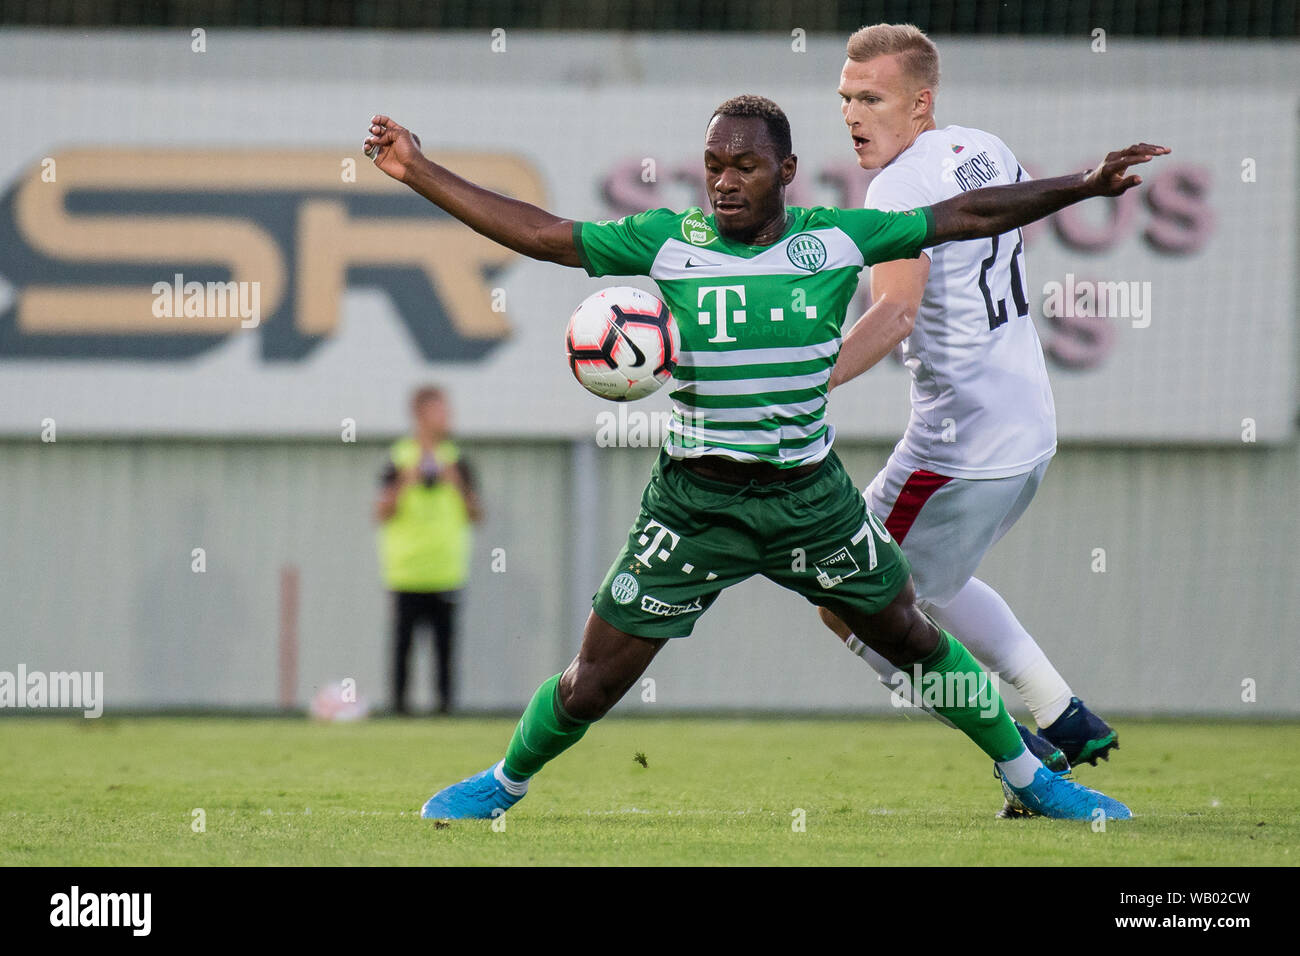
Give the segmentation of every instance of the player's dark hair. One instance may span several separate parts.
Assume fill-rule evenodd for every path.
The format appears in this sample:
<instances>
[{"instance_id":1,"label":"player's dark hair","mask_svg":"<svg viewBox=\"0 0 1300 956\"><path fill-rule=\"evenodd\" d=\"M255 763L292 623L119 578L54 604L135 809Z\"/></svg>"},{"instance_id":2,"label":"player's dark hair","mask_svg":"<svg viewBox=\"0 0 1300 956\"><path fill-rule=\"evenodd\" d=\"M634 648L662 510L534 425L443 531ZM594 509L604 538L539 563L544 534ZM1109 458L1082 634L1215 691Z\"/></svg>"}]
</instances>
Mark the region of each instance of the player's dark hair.
<instances>
[{"instance_id":1,"label":"player's dark hair","mask_svg":"<svg viewBox=\"0 0 1300 956\"><path fill-rule=\"evenodd\" d=\"M728 99L717 108L710 120L718 116L762 119L777 153L777 158L780 162L792 154L792 142L790 125L785 113L774 101L761 96L750 94L745 94Z\"/></svg>"}]
</instances>

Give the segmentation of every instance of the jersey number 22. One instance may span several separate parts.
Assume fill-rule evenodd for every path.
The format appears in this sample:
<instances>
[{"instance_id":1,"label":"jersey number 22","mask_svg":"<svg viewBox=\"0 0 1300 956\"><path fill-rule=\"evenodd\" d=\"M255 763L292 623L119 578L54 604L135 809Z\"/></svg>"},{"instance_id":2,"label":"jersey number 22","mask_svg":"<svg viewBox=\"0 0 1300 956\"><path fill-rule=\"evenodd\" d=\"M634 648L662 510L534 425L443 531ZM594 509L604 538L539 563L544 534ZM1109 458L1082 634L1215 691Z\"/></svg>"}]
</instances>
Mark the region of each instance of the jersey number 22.
<instances>
[{"instance_id":1,"label":"jersey number 22","mask_svg":"<svg viewBox=\"0 0 1300 956\"><path fill-rule=\"evenodd\" d=\"M999 236L991 239L991 250L989 256L982 261L978 283L986 308L990 331L1008 322L1008 305L1004 293L995 304L990 286L990 274L1002 293L1008 284L1018 317L1027 317L1029 310L1024 290L1024 280L1022 259L1023 239L1021 232L1016 230L1017 242L1012 252L1006 274L996 268L999 250Z\"/></svg>"}]
</instances>

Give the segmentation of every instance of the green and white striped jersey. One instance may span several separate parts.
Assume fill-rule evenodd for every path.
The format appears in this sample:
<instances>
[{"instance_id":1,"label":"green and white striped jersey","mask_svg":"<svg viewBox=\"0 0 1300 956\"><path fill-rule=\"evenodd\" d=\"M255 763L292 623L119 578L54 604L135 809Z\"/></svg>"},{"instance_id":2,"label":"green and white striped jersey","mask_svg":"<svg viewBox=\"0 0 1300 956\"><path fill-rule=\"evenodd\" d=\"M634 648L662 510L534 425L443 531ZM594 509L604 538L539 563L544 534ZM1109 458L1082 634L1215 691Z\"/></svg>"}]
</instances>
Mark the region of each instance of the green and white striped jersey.
<instances>
[{"instance_id":1,"label":"green and white striped jersey","mask_svg":"<svg viewBox=\"0 0 1300 956\"><path fill-rule=\"evenodd\" d=\"M840 346L842 327L862 269L878 262L917 257L933 227L929 208L901 212L855 209L787 207L788 229L772 246L749 246L718 235L713 218L696 207L681 213L659 208L614 221L574 223L574 239L584 267L591 276L644 275L654 280L677 322L683 346L670 388L674 408L665 449L674 459L717 454L735 460L791 467L818 462L830 451L834 430L825 421L827 383Z\"/></svg>"}]
</instances>

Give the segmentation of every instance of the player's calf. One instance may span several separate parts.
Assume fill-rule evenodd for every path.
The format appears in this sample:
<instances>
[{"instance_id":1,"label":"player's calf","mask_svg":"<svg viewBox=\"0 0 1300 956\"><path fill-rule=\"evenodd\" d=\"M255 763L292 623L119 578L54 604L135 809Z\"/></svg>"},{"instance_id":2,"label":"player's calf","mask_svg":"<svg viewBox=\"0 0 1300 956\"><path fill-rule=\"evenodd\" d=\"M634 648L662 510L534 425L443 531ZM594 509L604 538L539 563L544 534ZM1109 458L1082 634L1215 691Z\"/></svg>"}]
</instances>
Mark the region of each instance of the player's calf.
<instances>
[{"instance_id":1,"label":"player's calf","mask_svg":"<svg viewBox=\"0 0 1300 956\"><path fill-rule=\"evenodd\" d=\"M589 616L580 650L561 676L559 684L559 701L565 713L573 719L590 723L603 717L641 676L667 640L636 637L614 627L593 612Z\"/></svg>"}]
</instances>

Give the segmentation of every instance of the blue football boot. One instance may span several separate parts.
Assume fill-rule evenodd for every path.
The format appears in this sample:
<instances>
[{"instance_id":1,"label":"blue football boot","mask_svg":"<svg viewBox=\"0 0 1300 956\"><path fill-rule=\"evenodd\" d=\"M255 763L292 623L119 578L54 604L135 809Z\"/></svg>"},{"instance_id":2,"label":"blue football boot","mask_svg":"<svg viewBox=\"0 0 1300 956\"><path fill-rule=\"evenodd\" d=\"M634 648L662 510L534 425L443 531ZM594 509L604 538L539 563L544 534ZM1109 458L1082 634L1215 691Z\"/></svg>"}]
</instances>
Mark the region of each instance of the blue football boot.
<instances>
[{"instance_id":1,"label":"blue football boot","mask_svg":"<svg viewBox=\"0 0 1300 956\"><path fill-rule=\"evenodd\" d=\"M426 819L491 819L507 810L520 800L525 794L514 795L508 792L497 779L495 774L498 764L438 792L425 803L420 816Z\"/></svg>"},{"instance_id":2,"label":"blue football boot","mask_svg":"<svg viewBox=\"0 0 1300 956\"><path fill-rule=\"evenodd\" d=\"M1013 788L999 772L998 776L1008 803L1023 814L1038 815L1055 819L1096 820L1098 810L1108 819L1131 819L1132 811L1122 803L1069 779L1066 775L1054 773L1044 767L1038 769L1029 785L1022 788Z\"/></svg>"},{"instance_id":3,"label":"blue football boot","mask_svg":"<svg viewBox=\"0 0 1300 956\"><path fill-rule=\"evenodd\" d=\"M1031 731L1018 721L1014 721L1016 727L1027 747L1051 772L1064 773L1069 771L1071 766L1061 750L1041 736ZM1002 819L1019 819L1031 817L1034 813L1021 809L1008 798L996 816Z\"/></svg>"}]
</instances>

